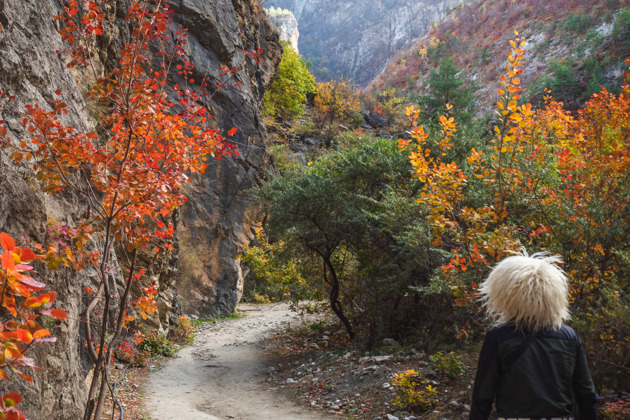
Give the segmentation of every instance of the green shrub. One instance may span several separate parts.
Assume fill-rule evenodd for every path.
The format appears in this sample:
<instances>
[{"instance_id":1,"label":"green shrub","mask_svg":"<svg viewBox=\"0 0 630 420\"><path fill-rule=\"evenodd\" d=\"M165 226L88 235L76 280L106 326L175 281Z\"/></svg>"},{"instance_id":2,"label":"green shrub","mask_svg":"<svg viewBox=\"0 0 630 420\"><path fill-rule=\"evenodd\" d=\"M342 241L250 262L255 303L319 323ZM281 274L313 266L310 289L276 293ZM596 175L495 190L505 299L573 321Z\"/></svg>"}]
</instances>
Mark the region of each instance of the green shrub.
<instances>
[{"instance_id":1,"label":"green shrub","mask_svg":"<svg viewBox=\"0 0 630 420\"><path fill-rule=\"evenodd\" d=\"M157 330L153 330L148 333L141 334L136 342L139 349L149 357L164 356L168 357L173 356L176 352L171 341L164 335L159 333Z\"/></svg>"},{"instance_id":2,"label":"green shrub","mask_svg":"<svg viewBox=\"0 0 630 420\"><path fill-rule=\"evenodd\" d=\"M630 40L630 12L626 9L621 9L617 15L613 24L612 37L615 41L624 42Z\"/></svg>"},{"instance_id":3,"label":"green shrub","mask_svg":"<svg viewBox=\"0 0 630 420\"><path fill-rule=\"evenodd\" d=\"M364 119L361 113L356 112L358 113L354 113L351 117L351 123L354 128L359 128L364 123Z\"/></svg>"},{"instance_id":4,"label":"green shrub","mask_svg":"<svg viewBox=\"0 0 630 420\"><path fill-rule=\"evenodd\" d=\"M432 368L437 371L447 376L452 379L455 379L464 374L466 365L462 362L462 357L453 352L445 353L441 351L431 356L430 357Z\"/></svg>"},{"instance_id":5,"label":"green shrub","mask_svg":"<svg viewBox=\"0 0 630 420\"><path fill-rule=\"evenodd\" d=\"M581 34L585 33L590 27L594 25L595 19L593 16L585 14L578 14L574 15L570 12L565 23L565 27L568 31L576 33Z\"/></svg>"}]
</instances>

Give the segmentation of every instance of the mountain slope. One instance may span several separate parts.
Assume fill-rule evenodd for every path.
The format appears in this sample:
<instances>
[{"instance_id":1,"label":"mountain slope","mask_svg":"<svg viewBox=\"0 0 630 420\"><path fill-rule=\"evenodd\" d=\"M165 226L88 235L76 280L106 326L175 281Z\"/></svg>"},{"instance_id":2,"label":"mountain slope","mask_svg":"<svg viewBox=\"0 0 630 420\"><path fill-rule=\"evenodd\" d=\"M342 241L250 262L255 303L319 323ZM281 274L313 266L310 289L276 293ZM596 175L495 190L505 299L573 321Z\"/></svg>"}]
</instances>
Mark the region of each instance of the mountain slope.
<instances>
[{"instance_id":1,"label":"mountain slope","mask_svg":"<svg viewBox=\"0 0 630 420\"><path fill-rule=\"evenodd\" d=\"M452 58L462 77L475 84L477 97L477 114L483 114L493 109L500 74L504 71L506 46L515 29L524 36L528 41L524 73L521 78L525 96L536 102L540 102L545 87L574 109L602 84L616 86L624 70L623 60L630 55L630 17L628 0L611 0L595 3L582 0L562 0L551 2L540 0L478 0L457 8L446 18L433 26L431 30L411 48L398 54L369 86L368 90L375 91L393 87L412 96L425 93L431 71L436 69L446 55Z\"/></svg>"},{"instance_id":2,"label":"mountain slope","mask_svg":"<svg viewBox=\"0 0 630 420\"><path fill-rule=\"evenodd\" d=\"M422 36L426 33L434 21L445 16L452 6L461 3L461 0L348 0L341 2L330 0L267 0L265 7L279 7L292 11L297 19L300 33L299 46L300 53L313 64L313 71L318 79L337 78L341 76L353 79L355 83L364 86L383 70L386 64L397 51L410 47Z\"/></svg>"}]
</instances>

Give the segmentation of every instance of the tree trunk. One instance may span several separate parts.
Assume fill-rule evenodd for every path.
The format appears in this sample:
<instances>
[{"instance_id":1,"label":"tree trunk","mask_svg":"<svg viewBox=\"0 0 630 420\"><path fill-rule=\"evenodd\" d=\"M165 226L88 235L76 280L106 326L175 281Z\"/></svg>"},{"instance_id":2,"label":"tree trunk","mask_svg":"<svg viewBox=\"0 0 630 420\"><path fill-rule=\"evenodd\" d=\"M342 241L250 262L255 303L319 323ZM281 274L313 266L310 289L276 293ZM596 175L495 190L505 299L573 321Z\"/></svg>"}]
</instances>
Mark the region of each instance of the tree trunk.
<instances>
[{"instance_id":1,"label":"tree trunk","mask_svg":"<svg viewBox=\"0 0 630 420\"><path fill-rule=\"evenodd\" d=\"M325 266L324 273L325 281L331 285L331 289L329 297L330 304L332 309L344 326L351 340L355 338L355 334L349 320L344 314L342 305L338 298L339 296L339 283L337 275L333 265L329 257L324 257ZM329 282L326 275L326 266L332 277Z\"/></svg>"}]
</instances>

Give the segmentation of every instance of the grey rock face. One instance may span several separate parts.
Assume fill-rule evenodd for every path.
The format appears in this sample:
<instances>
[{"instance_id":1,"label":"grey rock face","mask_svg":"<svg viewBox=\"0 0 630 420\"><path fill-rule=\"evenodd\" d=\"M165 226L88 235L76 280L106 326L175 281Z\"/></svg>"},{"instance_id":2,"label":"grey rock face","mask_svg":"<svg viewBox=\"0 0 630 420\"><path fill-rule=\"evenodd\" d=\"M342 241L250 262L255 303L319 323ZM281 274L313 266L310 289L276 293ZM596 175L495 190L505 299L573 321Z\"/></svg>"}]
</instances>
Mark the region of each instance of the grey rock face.
<instances>
[{"instance_id":1,"label":"grey rock face","mask_svg":"<svg viewBox=\"0 0 630 420\"><path fill-rule=\"evenodd\" d=\"M155 274L160 284L160 304L155 323L162 328L166 327L180 307L190 312L215 313L231 311L240 297L244 272L235 257L252 235L251 228L261 218L249 197L249 189L257 184L269 161L264 148L266 131L258 110L264 91L274 76L281 54L277 36L267 21L258 0L171 0L175 18L190 31L190 58L199 73L193 76L199 80L206 75L218 81L220 65L244 67L232 81L207 103L217 128L224 132L233 127L239 128L233 139L239 144L240 156L211 162L206 174L197 178L188 190L191 196L179 223L174 253L160 263ZM88 130L91 119L83 95L89 80L85 74L65 68L66 59L53 17L62 11L64 0L0 0L0 89L17 97L11 107L0 111L0 119L5 120L11 140L16 141L26 136L20 123L25 104L37 104L46 108L56 89L61 89L69 112L64 122L81 130ZM29 385L17 377L2 383L2 393L16 391L23 395L24 401L20 407L30 419L63 420L81 418L87 393L85 380L90 367L83 346L84 339L80 319L87 300L82 286L93 286L94 280L90 269L79 273L62 269L52 272L38 266L38 278L58 293L57 306L67 309L68 319L59 325L49 326L58 342L37 346L29 353L42 369L34 372L35 382ZM86 207L70 192L51 197L42 193L29 164L13 164L5 151L0 151L0 229L16 237L43 243L46 227L57 223L70 225L84 213ZM100 42L104 51L97 57L104 63L116 59L121 37L128 29L123 19L128 0L107 2L107 29ZM264 60L259 67L248 62L242 50L252 51L262 47ZM238 80L242 86L232 86Z\"/></svg>"},{"instance_id":2,"label":"grey rock face","mask_svg":"<svg viewBox=\"0 0 630 420\"><path fill-rule=\"evenodd\" d=\"M55 50L62 44L51 17L59 13L58 5L53 1L26 0L17 2L0 0L0 25L4 26L0 34L0 89L16 97L11 106L0 111L0 119L5 119L10 138L15 142L26 135L20 123L24 105L37 103L45 107L49 100L57 99L53 92L59 88L63 91L62 99L68 103L69 112L64 121L80 128L87 127L88 116L82 94L75 81L74 75L65 69L65 63ZM45 282L48 290L55 290L58 296L56 306L65 308L69 318L60 325L47 325L58 341L35 346L28 354L43 369L31 372L35 379L31 385L11 374L11 381L2 381L1 392L19 391L25 400L20 406L29 418L58 420L81 417L83 403L86 397L84 385L86 359L82 356L82 340L80 334L80 313L83 309L81 286L90 283L89 274L60 269L52 273L37 265L37 280ZM44 242L46 225L70 224L74 216L83 211L76 198L69 194L54 197L46 196L41 192L30 166L26 164L15 165L8 157L6 151L0 149L0 231L8 232L15 238Z\"/></svg>"},{"instance_id":3,"label":"grey rock face","mask_svg":"<svg viewBox=\"0 0 630 420\"><path fill-rule=\"evenodd\" d=\"M258 209L252 205L251 189L259 184L265 171L271 164L264 143L267 134L259 109L264 91L272 79L281 56L277 35L266 19L257 0L247 1L213 0L211 8L206 0L184 0L179 7L175 7L175 19L190 31L191 61L199 72L218 79L218 67L223 64L229 67L245 66L232 81L244 83L238 87L230 83L217 93L207 105L217 125L224 133L235 126L238 131L233 138L239 149L239 156L210 160L205 174L195 178L194 183L185 187L190 201L184 206L178 236L180 247L179 270L177 288L181 307L185 313L211 315L224 314L232 311L241 297L245 272L236 257L242 250L242 246L253 238L253 228L261 219ZM260 68L247 62L242 50L251 51L262 47L264 60ZM198 25L200 17L193 10L202 10L206 24Z\"/></svg>"},{"instance_id":4,"label":"grey rock face","mask_svg":"<svg viewBox=\"0 0 630 420\"><path fill-rule=\"evenodd\" d=\"M453 5L462 3L462 0L385 0L381 1L363 0L268 0L265 5L284 8L292 11L297 19L300 33L299 47L302 55L313 63L313 69L316 75L322 77L336 77L343 76L352 78L355 83L365 86L384 69L387 63L397 50L403 50L410 47L427 32L434 21L443 17Z\"/></svg>"}]
</instances>

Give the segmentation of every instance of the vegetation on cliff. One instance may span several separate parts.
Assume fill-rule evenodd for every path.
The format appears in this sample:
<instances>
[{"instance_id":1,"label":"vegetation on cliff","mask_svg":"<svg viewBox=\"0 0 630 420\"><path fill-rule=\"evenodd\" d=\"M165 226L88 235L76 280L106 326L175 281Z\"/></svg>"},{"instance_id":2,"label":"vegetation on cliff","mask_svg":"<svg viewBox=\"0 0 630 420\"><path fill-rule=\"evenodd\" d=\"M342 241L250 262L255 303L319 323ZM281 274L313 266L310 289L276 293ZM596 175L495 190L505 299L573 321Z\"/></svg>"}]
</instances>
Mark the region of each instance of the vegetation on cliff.
<instances>
[{"instance_id":1,"label":"vegetation on cliff","mask_svg":"<svg viewBox=\"0 0 630 420\"><path fill-rule=\"evenodd\" d=\"M264 103L262 111L264 115L277 116L281 118L298 117L303 113L307 100L309 96L314 96L316 89L314 76L309 71L310 64L305 61L287 42L281 41L283 48L282 59L279 66L278 73L266 92L264 96Z\"/></svg>"}]
</instances>

